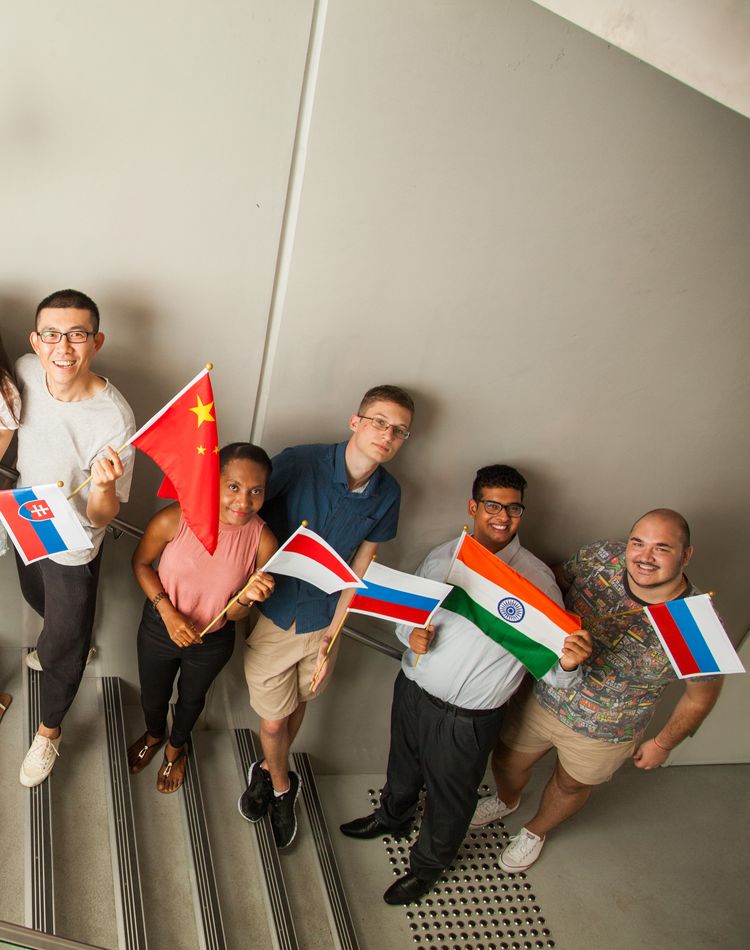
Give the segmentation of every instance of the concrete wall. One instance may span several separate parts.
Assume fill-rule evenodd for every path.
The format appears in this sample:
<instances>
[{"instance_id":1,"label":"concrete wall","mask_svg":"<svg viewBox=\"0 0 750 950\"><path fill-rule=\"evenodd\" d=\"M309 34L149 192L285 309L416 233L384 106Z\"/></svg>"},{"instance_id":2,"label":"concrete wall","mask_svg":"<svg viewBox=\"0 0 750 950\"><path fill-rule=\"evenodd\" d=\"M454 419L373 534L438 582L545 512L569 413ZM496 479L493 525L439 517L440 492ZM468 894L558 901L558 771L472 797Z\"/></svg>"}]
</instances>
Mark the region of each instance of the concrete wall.
<instances>
[{"instance_id":1,"label":"concrete wall","mask_svg":"<svg viewBox=\"0 0 750 950\"><path fill-rule=\"evenodd\" d=\"M34 304L56 285L79 285L100 301L109 338L100 360L143 420L211 358L223 441L253 433L272 452L294 442L339 439L363 389L380 381L395 381L413 390L418 404L414 435L392 467L405 489L400 536L382 551L383 562L411 570L432 545L461 531L473 471L494 460L518 464L530 481L523 541L543 557L558 560L592 538L621 537L640 513L659 504L681 508L693 524L697 551L690 577L716 596L735 643L749 624L745 583L748 355L750 125L746 119L526 0L450 2L331 0L317 4L291 2L135 4L119 12L88 2L4 6L0 19L0 153L6 174L1 177L0 323L9 349L21 352ZM348 643L337 689L329 690L301 737L330 769L383 765L390 684L396 666ZM101 614L101 667L135 683L134 634L139 604L127 571L130 543L121 539L108 555ZM155 467L141 458L132 502L122 516L142 524L154 507ZM238 666L227 674L223 699L238 719L249 715ZM16 597L8 559L0 568L4 603ZM364 691L367 700L360 718L349 707Z\"/></svg>"}]
</instances>

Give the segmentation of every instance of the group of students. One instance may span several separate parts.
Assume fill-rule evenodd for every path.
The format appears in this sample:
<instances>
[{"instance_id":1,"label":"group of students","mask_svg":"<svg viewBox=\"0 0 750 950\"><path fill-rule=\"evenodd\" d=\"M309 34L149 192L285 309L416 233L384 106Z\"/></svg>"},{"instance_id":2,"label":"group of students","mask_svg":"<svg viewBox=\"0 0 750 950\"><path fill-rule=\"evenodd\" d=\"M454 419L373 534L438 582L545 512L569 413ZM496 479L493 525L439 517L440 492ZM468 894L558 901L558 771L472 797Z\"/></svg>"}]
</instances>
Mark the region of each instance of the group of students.
<instances>
[{"instance_id":1,"label":"group of students","mask_svg":"<svg viewBox=\"0 0 750 950\"><path fill-rule=\"evenodd\" d=\"M581 551L554 573L519 543L518 530L524 510L525 478L509 465L491 465L477 472L468 506L475 539L558 602L579 613L586 628L567 637L560 660L525 700L518 689L526 672L519 661L467 619L441 608L427 631L399 626L397 634L407 648L394 692L387 780L377 811L342 825L341 832L355 839L405 833L411 826L422 787L427 788L425 811L408 872L383 894L387 903L402 904L421 898L451 863L468 829L513 814L534 763L554 746L559 760L536 815L511 841L498 860L508 872L524 870L539 857L547 832L583 807L593 786L607 780L630 755L641 769L654 769L705 717L718 696L721 679L694 680L657 738L642 741L655 703L675 673L639 607L696 592L683 573L692 553L687 522L670 509L656 509L636 521L626 542L600 542ZM152 517L133 556L134 574L146 597L137 642L145 732L127 749L130 773L140 773L164 746L156 781L159 792L174 793L183 783L190 736L210 685L233 653L235 623L257 605L259 618L245 644L244 667L251 705L259 717L263 759L251 764L238 807L243 818L256 823L269 812L277 847L286 848L296 836L299 777L289 768L289 752L310 701L328 686L339 642L329 648L354 592L330 595L303 581L258 570L303 519L363 576L378 547L397 535L401 488L384 467L409 439L415 404L397 385L369 389L349 421L349 439L333 445L304 445L286 449L272 460L260 447L236 442L221 449L219 527L217 550L210 556L185 522L178 504L168 506ZM30 787L47 779L59 754L61 723L77 691L89 653L103 531L129 495L133 450L113 451L134 433L133 413L110 382L91 371L91 361L104 342L95 303L85 295L68 289L48 296L37 308L31 353L16 363L17 390L6 362L1 378L6 411L0 410L2 447L20 422L17 465L21 484L92 482L72 500L94 547L88 551L56 556L26 566L16 557L23 596L45 620L36 650L26 661L41 668L42 722L20 769L20 782ZM458 541L453 540L432 551L417 573L443 581ZM477 792L490 753L499 793L479 802ZM167 709L178 672L178 696L171 731L167 735ZM202 636L211 619L239 592L228 612Z\"/></svg>"}]
</instances>

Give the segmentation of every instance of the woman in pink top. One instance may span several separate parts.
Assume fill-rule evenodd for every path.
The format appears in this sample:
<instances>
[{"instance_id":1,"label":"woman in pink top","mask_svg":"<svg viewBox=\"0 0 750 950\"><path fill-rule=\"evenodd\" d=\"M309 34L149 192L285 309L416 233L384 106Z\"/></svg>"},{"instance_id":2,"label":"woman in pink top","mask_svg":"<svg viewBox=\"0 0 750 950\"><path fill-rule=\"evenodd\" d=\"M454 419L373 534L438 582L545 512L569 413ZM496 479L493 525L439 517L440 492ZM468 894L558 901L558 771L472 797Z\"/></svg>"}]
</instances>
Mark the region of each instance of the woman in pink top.
<instances>
[{"instance_id":1,"label":"woman in pink top","mask_svg":"<svg viewBox=\"0 0 750 950\"><path fill-rule=\"evenodd\" d=\"M262 505L272 462L264 450L248 443L234 443L224 447L219 454L220 472L219 536L216 551L210 556L184 521L179 504L168 505L151 519L132 558L134 574L147 598L138 633L139 674L146 732L127 749L130 773L139 773L165 742L168 705L178 671L178 695L172 727L157 778L157 790L166 794L176 791L183 784L190 733L203 708L208 688L232 655L235 640L234 621L246 617L253 602L265 601L275 587L272 576L256 570L257 563L264 564L277 548L276 539L257 513ZM199 634L238 591L242 591L238 602L201 639ZM159 558L158 570L152 565Z\"/></svg>"}]
</instances>

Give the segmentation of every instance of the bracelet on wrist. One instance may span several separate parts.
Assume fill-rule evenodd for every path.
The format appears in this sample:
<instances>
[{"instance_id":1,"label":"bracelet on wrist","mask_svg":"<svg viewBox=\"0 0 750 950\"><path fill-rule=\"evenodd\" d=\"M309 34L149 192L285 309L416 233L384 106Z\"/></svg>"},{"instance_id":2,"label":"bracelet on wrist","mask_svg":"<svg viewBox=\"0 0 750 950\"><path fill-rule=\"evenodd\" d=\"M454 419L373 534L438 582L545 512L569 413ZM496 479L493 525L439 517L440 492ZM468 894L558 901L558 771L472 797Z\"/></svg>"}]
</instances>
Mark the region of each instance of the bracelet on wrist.
<instances>
[{"instance_id":1,"label":"bracelet on wrist","mask_svg":"<svg viewBox=\"0 0 750 950\"><path fill-rule=\"evenodd\" d=\"M660 743L656 737L652 737L652 740L657 747L661 750L669 754L673 750L664 746Z\"/></svg>"},{"instance_id":2,"label":"bracelet on wrist","mask_svg":"<svg viewBox=\"0 0 750 950\"><path fill-rule=\"evenodd\" d=\"M158 612L157 608L162 599L167 597L166 591L161 591L155 595L151 602L153 608Z\"/></svg>"}]
</instances>

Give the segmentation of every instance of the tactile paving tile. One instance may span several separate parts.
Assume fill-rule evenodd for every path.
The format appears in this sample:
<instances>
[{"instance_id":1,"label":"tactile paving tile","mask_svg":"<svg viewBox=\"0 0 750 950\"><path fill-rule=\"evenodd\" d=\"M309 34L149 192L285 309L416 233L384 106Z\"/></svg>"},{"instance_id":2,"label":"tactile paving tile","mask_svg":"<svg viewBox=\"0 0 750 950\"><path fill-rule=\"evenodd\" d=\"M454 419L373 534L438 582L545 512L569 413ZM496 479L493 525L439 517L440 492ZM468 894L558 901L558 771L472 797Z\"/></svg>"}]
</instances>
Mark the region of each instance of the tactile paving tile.
<instances>
[{"instance_id":1,"label":"tactile paving tile","mask_svg":"<svg viewBox=\"0 0 750 950\"><path fill-rule=\"evenodd\" d=\"M454 862L431 891L419 901L403 908L416 946L425 950L460 946L464 950L532 950L556 946L526 873L506 874L499 866L496 858L510 837L501 820L469 832ZM395 879L408 871L408 855L418 833L423 807L420 802L414 829L408 839L386 836L382 840ZM379 803L379 790L369 789L370 803L375 808ZM489 786L481 786L481 794L489 793Z\"/></svg>"}]
</instances>

